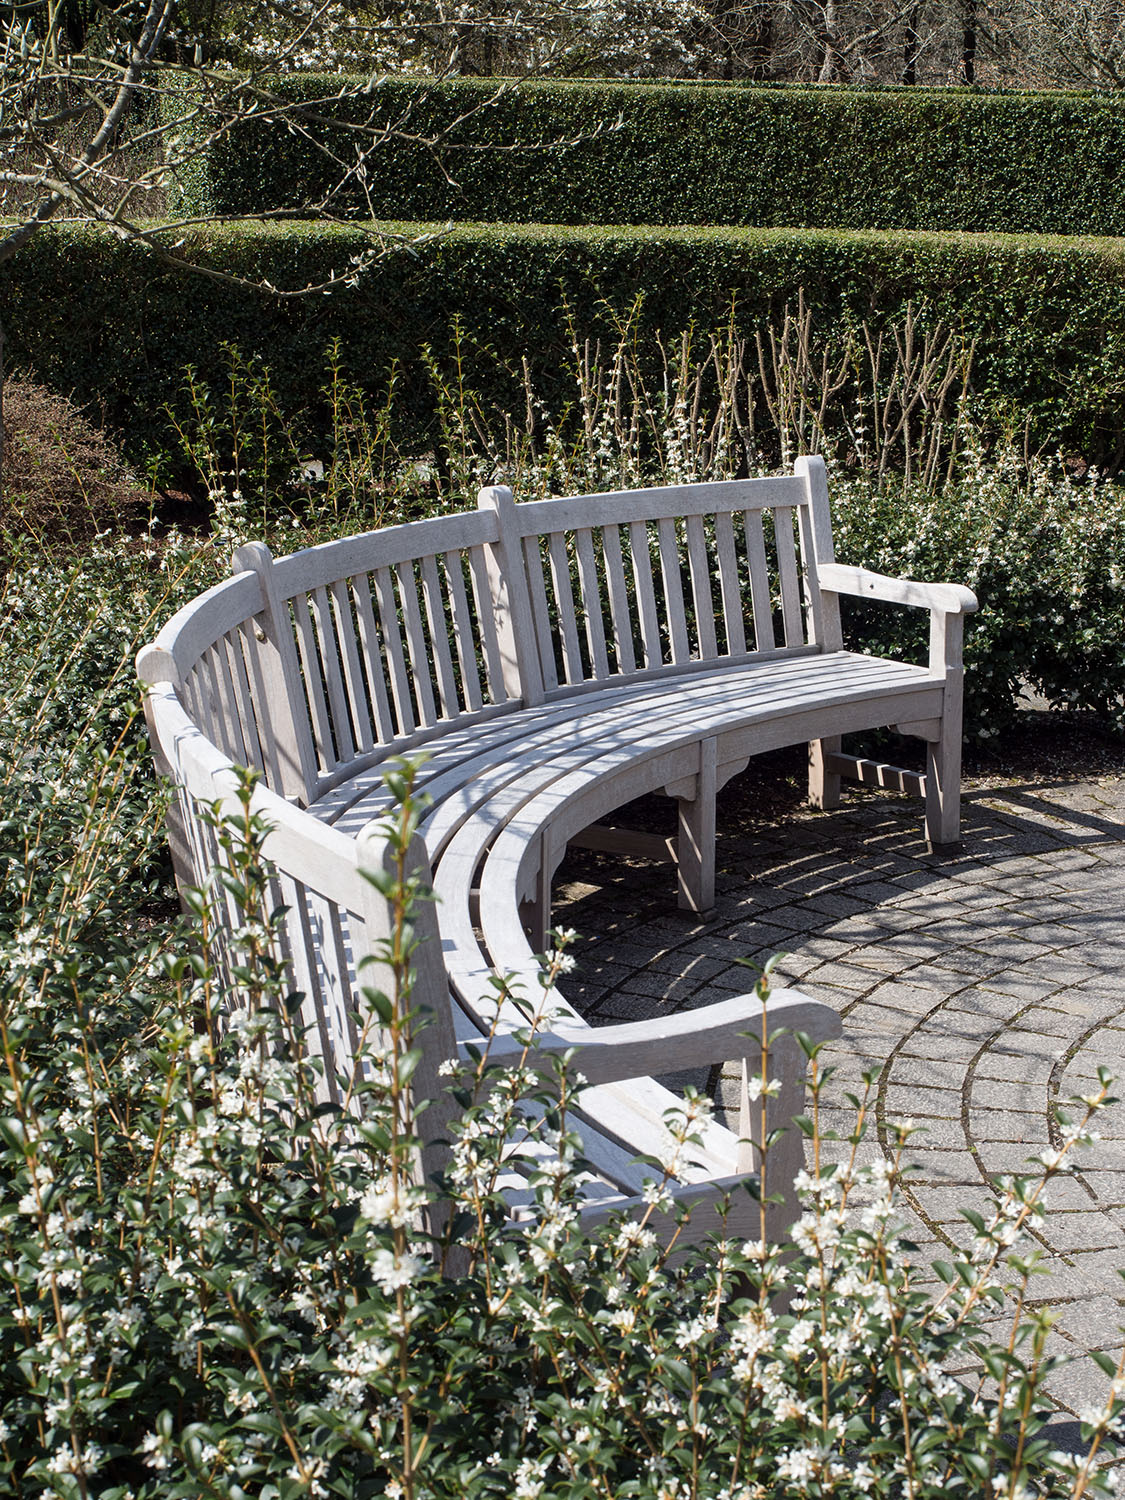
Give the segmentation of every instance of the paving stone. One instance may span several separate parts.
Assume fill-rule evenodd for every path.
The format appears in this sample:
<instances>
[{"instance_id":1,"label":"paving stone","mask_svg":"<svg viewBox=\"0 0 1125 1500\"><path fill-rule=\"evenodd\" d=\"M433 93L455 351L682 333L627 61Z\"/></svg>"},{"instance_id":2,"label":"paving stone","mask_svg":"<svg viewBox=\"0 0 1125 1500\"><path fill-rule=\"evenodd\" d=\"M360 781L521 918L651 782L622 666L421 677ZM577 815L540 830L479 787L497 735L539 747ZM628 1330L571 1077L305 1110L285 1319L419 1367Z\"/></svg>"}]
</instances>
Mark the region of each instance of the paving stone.
<instances>
[{"instance_id":1,"label":"paving stone","mask_svg":"<svg viewBox=\"0 0 1125 1500\"><path fill-rule=\"evenodd\" d=\"M935 1086L922 1087L891 1082L884 1087L883 1095L887 1118L914 1116L920 1119L939 1117L961 1119L962 1109L960 1089Z\"/></svg>"},{"instance_id":2,"label":"paving stone","mask_svg":"<svg viewBox=\"0 0 1125 1500\"><path fill-rule=\"evenodd\" d=\"M798 809L789 790L759 805L756 778L741 778L725 791L718 903L705 921L675 911L667 869L600 856L573 850L555 887L557 921L598 937L580 947L572 994L601 1022L665 1013L748 990L754 978L732 959L788 952L780 976L840 1009L847 1034L821 1055L839 1070L826 1088L821 1126L847 1136L855 1124L842 1094L861 1090L864 1070L881 1069L861 1159L874 1162L893 1146L889 1122L912 1117L931 1128L910 1142L905 1157L920 1166L903 1198L902 1217L919 1245L917 1276L931 1281L930 1260L955 1255L973 1236L959 1209L987 1210L990 1175L1031 1172L1025 1158L1049 1143L1055 1100L1091 1089L1100 1065L1125 1076L1125 776L1114 772L1087 783L1014 784L985 781L965 796L965 845L953 859L928 854L922 842L916 804L875 794L847 794L839 811L811 816ZM1078 1171L1050 1182L1041 1245L1053 1274L1033 1284L1036 1300L1059 1314L1050 1348L1082 1356L1051 1379L1060 1406L1059 1433L1077 1432L1073 1414L1098 1400L1107 1382L1086 1351L1117 1348L1125 1315L1125 1182L1125 1103L1098 1120L1103 1139L1078 1159ZM719 1100L737 1110L738 1077L716 1069ZM852 1148L841 1139L823 1144L825 1160L844 1160ZM645 816L654 828L669 826L667 806ZM999 1316L990 1321L1004 1340L1010 1325Z\"/></svg>"}]
</instances>

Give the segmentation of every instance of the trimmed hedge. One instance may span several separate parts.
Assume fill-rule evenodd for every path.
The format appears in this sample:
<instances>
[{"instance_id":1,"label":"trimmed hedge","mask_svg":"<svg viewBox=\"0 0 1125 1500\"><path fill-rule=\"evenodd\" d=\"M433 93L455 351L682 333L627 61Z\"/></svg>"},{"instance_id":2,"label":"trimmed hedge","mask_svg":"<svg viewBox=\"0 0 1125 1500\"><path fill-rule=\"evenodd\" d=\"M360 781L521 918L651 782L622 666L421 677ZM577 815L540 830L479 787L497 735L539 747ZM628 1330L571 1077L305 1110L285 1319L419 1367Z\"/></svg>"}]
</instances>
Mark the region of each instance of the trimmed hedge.
<instances>
[{"instance_id":1,"label":"trimmed hedge","mask_svg":"<svg viewBox=\"0 0 1125 1500\"><path fill-rule=\"evenodd\" d=\"M429 151L396 142L372 161L369 185L376 217L427 220L671 225L708 224L1118 235L1125 233L1125 106L1116 94L981 93L970 90L894 90L551 81L519 83L493 104L497 82L393 80L331 109L391 123L408 113L410 130L435 136L476 107L444 155L450 183ZM223 138L181 186L180 208L190 213L245 214L298 207L330 190L336 175L329 157L283 126L260 123ZM272 86L283 99L329 97L362 80L306 76L275 79ZM355 158L354 138L317 126L346 162ZM355 191L335 204L338 211L367 217L366 201ZM529 143L571 140L602 132L577 144L528 151Z\"/></svg>"},{"instance_id":2,"label":"trimmed hedge","mask_svg":"<svg viewBox=\"0 0 1125 1500\"><path fill-rule=\"evenodd\" d=\"M725 327L734 302L739 327L748 333L779 316L802 287L820 333L863 319L883 325L900 322L907 304L978 339L972 385L983 400L1008 406L1019 430L1027 419L1033 443L1066 445L1110 463L1125 451L1125 244L1105 241L863 232L501 227L463 226L412 254L393 253L354 287L325 296L286 301L166 269L141 247L121 245L94 230L46 229L0 271L11 364L101 410L134 461L168 445L164 402L184 410L183 370L193 364L213 383L222 383L224 340L267 363L284 410L316 412L329 340L340 338L343 374L380 396L392 366L398 371L395 411L404 443L432 444L430 387L420 354L429 345L441 359L449 349L454 311L464 331L464 379L488 410L523 416L519 363L526 355L536 390L555 414L573 399L566 306L579 336L612 335L612 315L645 294L640 330ZM317 280L346 265L364 242L360 229L274 223L196 232L183 250L200 265L286 286Z\"/></svg>"}]
</instances>

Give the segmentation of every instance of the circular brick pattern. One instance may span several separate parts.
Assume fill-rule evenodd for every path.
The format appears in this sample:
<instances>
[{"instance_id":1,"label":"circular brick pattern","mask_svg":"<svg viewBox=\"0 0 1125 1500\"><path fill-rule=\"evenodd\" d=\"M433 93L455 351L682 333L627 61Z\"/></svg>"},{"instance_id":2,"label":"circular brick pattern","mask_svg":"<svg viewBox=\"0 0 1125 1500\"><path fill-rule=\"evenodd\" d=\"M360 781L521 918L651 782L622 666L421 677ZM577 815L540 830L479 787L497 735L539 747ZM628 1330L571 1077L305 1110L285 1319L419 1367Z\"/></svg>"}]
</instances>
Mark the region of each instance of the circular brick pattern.
<instances>
[{"instance_id":1,"label":"circular brick pattern","mask_svg":"<svg viewBox=\"0 0 1125 1500\"><path fill-rule=\"evenodd\" d=\"M862 1089L863 1074L877 1067L875 1127L862 1148L870 1155L893 1150L893 1122L912 1119L919 1127L906 1156L918 1165L905 1201L921 1260L945 1257L972 1234L959 1211L984 1205L992 1177L1026 1169L1028 1157L1057 1142L1056 1106L1096 1085L1099 1065L1125 1081L1125 754L1119 768L1079 781L1046 776L1019 783L980 779L965 786L963 848L951 858L930 855L922 839L919 803L881 793L849 791L840 810L815 814L798 803L799 760L778 759L733 781L719 799L718 904L705 921L677 911L669 868L576 851L569 855L555 885L555 920L583 934L568 994L594 1023L634 1019L666 1009L688 1009L747 990L755 977L737 962L782 952L781 979L838 1008L846 1033L825 1055L837 1067L824 1116L826 1126L847 1133L853 1116L842 1095ZM1125 1112L1125 1103L1100 1116L1101 1141L1078 1156L1076 1170L1052 1186L1041 1245L1049 1275L1035 1280L1033 1293L1057 1315L1050 1347L1072 1360L1051 1378L1062 1443L1077 1442L1076 1414L1103 1397L1107 1379L1088 1356L1091 1349L1120 1353L1125 1312ZM637 805L633 819L655 827L670 819L667 803ZM735 1107L735 1080L713 1075L720 1107Z\"/></svg>"}]
</instances>

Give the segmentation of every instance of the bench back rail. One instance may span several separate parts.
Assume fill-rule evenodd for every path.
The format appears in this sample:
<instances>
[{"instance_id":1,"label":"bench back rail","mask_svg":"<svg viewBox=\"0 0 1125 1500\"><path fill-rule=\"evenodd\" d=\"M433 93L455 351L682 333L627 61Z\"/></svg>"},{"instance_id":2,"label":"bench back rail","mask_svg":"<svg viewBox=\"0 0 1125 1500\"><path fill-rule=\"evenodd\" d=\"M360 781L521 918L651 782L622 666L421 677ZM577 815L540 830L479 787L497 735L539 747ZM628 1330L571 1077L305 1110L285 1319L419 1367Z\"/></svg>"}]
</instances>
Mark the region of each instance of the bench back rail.
<instances>
[{"instance_id":1,"label":"bench back rail","mask_svg":"<svg viewBox=\"0 0 1125 1500\"><path fill-rule=\"evenodd\" d=\"M497 512L502 534L522 562L536 653L533 669L545 694L718 660L741 660L824 649L827 625L817 575L814 510L821 498L804 472L791 476L598 494L512 505L505 490L483 491L480 504Z\"/></svg>"},{"instance_id":2,"label":"bench back rail","mask_svg":"<svg viewBox=\"0 0 1125 1500\"><path fill-rule=\"evenodd\" d=\"M818 566L832 561L827 492L820 460L804 460L793 476L585 496L515 505L506 487L482 490L478 511L415 522L315 547L276 561L262 542L244 545L234 555L235 576L178 613L155 641L176 661L176 684L195 723L236 763L257 768L271 789L305 807L360 767L426 742L452 723L465 724L588 687L713 663L839 648L837 596L820 588Z\"/></svg>"}]
</instances>

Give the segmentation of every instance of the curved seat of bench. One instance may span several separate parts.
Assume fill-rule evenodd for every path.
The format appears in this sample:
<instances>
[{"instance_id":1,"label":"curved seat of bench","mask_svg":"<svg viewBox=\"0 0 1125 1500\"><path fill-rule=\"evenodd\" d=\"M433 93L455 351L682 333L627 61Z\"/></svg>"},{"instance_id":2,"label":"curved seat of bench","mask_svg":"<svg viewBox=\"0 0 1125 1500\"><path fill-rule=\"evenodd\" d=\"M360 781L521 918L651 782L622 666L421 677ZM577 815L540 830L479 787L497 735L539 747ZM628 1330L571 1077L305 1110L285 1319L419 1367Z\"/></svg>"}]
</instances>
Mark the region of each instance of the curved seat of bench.
<instances>
[{"instance_id":1,"label":"curved seat of bench","mask_svg":"<svg viewBox=\"0 0 1125 1500\"><path fill-rule=\"evenodd\" d=\"M843 651L733 665L716 664L705 670L616 683L461 728L455 720L437 727L426 745L417 784L436 805L424 829L432 860L459 823L506 781L520 775L529 761L547 764L589 740L617 736L633 743L653 726L677 717L690 721L697 708L727 704L730 729L745 725L755 746L765 750L802 741L807 723L827 734L826 721L834 723L833 733L872 728L939 712L942 682L924 668ZM312 814L354 836L393 805L383 785L384 761L368 765L310 805ZM724 748L737 760L742 750L733 742Z\"/></svg>"},{"instance_id":2,"label":"curved seat of bench","mask_svg":"<svg viewBox=\"0 0 1125 1500\"><path fill-rule=\"evenodd\" d=\"M691 774L693 754L704 739L716 740L718 765L740 766L753 754L819 736L939 713L942 687L925 669L842 652L733 666L605 687L461 731L453 728L434 743L419 782L435 801L421 828L432 865L444 961L454 996L459 1040L471 1041L497 1021L495 974L504 973L530 997L538 996L538 964L520 920L520 905L536 882L548 881L574 833L628 800ZM581 1097L581 1112L594 1131L595 1158L608 1179L635 1190L636 1176L620 1172L621 1160L668 1145L664 1116L683 1101L647 1075L592 1081ZM342 784L312 809L342 831L357 833L390 805L367 769L350 785ZM733 1133L711 1123L683 1177L699 1183L737 1177L746 1157ZM710 1063L746 1054L748 1048L703 1011L693 1013L677 1037L694 1030ZM602 1028L590 1028L557 991L549 996L557 1034L592 1049ZM840 1030L828 1007L816 1007L807 1026L819 1040ZM686 1065L684 1045L650 1048L650 1069L661 1055L667 1072ZM521 1028L523 1017L514 1005L498 1017L501 1028ZM658 1043L659 1024L647 1032Z\"/></svg>"}]
</instances>

